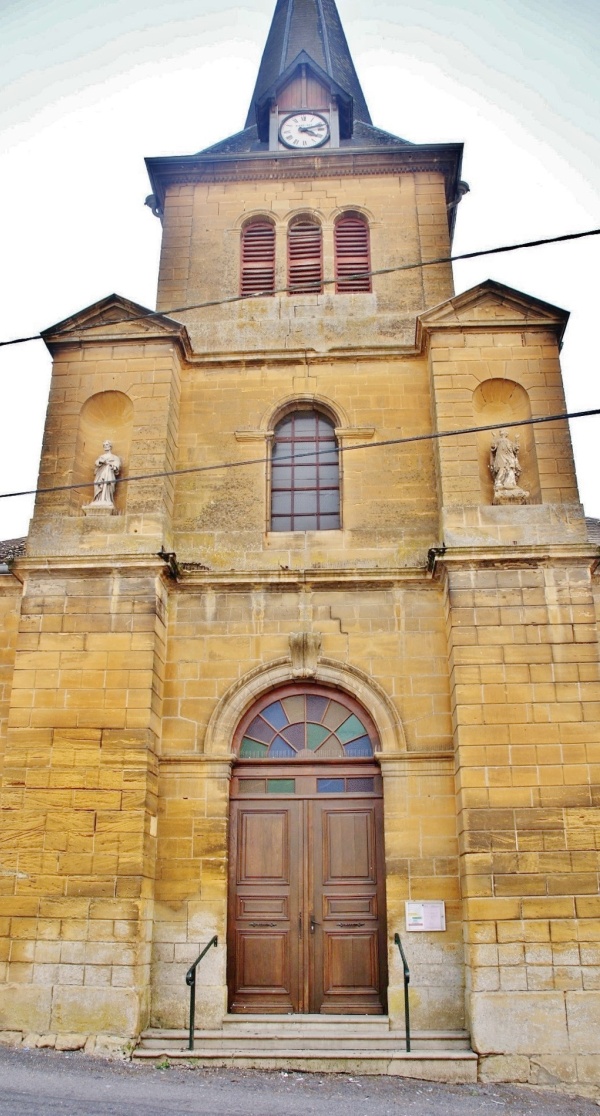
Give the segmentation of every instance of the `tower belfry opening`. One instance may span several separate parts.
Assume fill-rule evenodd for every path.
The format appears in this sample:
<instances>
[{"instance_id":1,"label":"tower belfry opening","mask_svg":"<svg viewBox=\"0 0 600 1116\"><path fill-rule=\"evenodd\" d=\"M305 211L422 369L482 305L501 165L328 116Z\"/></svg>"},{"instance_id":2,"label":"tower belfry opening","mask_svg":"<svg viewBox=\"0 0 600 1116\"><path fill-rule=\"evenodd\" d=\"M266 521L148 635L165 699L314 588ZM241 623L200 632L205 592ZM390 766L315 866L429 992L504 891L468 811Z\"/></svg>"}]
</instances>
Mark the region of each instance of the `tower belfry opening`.
<instances>
[{"instance_id":1,"label":"tower belfry opening","mask_svg":"<svg viewBox=\"0 0 600 1116\"><path fill-rule=\"evenodd\" d=\"M478 1055L496 1077L597 1075L598 1017L598 564L581 509L567 423L513 427L527 417L566 410L559 359L567 312L490 279L456 296L448 257L461 196L461 143L414 144L373 125L334 0L278 0L244 129L193 155L148 158L152 209L163 225L156 313L114 293L44 332L53 370L37 499L25 550L0 580L4 638L0 651L0 834L1 848L0 1028L13 1036L71 1036L99 1046L141 1041L141 1056L182 1055L187 969L207 943L218 941L197 970L196 1057L294 1065L403 1073L404 986L393 937L399 933L412 968L413 1074L475 1081ZM494 424L498 431L431 440L422 436Z\"/></svg>"}]
</instances>

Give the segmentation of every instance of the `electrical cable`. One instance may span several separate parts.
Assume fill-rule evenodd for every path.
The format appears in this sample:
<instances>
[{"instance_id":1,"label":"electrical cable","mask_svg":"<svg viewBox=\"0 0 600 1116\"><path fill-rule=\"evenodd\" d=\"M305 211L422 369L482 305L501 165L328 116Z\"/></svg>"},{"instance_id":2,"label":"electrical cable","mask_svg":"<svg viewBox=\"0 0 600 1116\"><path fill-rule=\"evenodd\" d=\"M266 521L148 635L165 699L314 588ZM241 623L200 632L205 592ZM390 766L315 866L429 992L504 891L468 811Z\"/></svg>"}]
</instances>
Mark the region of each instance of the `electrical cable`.
<instances>
[{"instance_id":1,"label":"electrical cable","mask_svg":"<svg viewBox=\"0 0 600 1116\"><path fill-rule=\"evenodd\" d=\"M356 279L384 275L445 264L524 249L564 242L600 235L600 228L502 246L422 261L369 271L363 271L343 277L345 282ZM242 301L247 302L260 297L271 297L276 294L317 293L321 292L307 292L296 284L250 295L237 295L217 300L212 300L163 310L147 311L142 314L112 320L109 325L129 324L136 321L165 317L174 314L181 314L193 310L212 308ZM43 339L43 334L38 334L0 341L0 348ZM76 326L64 333L73 332L79 334L88 330L98 329L101 324L97 322L89 325ZM337 284L338 278L322 280L322 287Z\"/></svg>"},{"instance_id":2,"label":"electrical cable","mask_svg":"<svg viewBox=\"0 0 600 1116\"><path fill-rule=\"evenodd\" d=\"M506 427L512 428L600 415L600 408L575 412L564 412L551 415L484 425L383 440L375 442L365 442L350 446L337 446L335 451L323 451L323 458L335 452L344 454L358 450L371 449L428 441L440 440L445 438L496 430ZM261 457L201 466L196 466L114 479L116 484L122 484L237 468L253 465L267 465L272 463L268 457ZM80 483L54 486L4 493L0 493L0 499L46 494L77 489L88 489L93 485L93 480ZM277 465L289 460L295 463L302 458L318 456L318 451L309 450L277 457Z\"/></svg>"}]
</instances>

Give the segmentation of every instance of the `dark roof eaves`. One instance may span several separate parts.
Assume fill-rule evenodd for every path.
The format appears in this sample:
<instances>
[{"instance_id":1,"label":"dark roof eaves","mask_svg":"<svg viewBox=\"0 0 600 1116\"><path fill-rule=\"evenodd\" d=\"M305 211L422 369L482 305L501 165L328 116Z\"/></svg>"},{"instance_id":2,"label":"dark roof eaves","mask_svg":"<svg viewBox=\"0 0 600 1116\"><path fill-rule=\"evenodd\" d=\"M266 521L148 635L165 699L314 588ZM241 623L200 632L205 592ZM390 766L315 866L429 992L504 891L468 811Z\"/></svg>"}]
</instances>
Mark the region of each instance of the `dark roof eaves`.
<instances>
[{"instance_id":1,"label":"dark roof eaves","mask_svg":"<svg viewBox=\"0 0 600 1116\"><path fill-rule=\"evenodd\" d=\"M385 159L393 156L398 162L405 162L410 173L410 163L419 164L418 169L427 170L427 162L431 161L430 170L441 170L446 178L447 203L454 202L461 174L463 143L430 144L426 145L399 142L394 144L380 144L357 146L349 143L335 149L321 150L312 157L319 159L321 175L326 176L326 160L331 160L335 174L335 160L355 158L378 158ZM172 183L189 182L191 173L195 167L199 172L219 163L224 169L230 165L287 162L289 168L297 160L306 159L306 154L281 151L258 150L237 152L220 152L212 148L192 155L150 157L145 160L152 190L162 206L164 202L166 187ZM441 161L446 161L446 167L440 167ZM386 173L386 168L382 164L381 173ZM394 168L390 166L389 173L396 173Z\"/></svg>"},{"instance_id":2,"label":"dark roof eaves","mask_svg":"<svg viewBox=\"0 0 600 1116\"><path fill-rule=\"evenodd\" d=\"M397 139L401 141L395 144L371 146L355 146L351 143L343 147L323 149L312 153L320 159L337 158L340 154L359 155L417 153L423 157L439 155L444 152L450 154L462 154L464 145L460 143L418 144ZM215 160L214 147L189 155L148 157L145 161L149 172L181 164L188 166L196 164L203 165ZM217 153L219 161L249 160L259 158L263 158L271 160L298 159L306 158L306 152L278 151L261 151L234 153ZM221 142L226 142L251 129L245 129Z\"/></svg>"}]
</instances>

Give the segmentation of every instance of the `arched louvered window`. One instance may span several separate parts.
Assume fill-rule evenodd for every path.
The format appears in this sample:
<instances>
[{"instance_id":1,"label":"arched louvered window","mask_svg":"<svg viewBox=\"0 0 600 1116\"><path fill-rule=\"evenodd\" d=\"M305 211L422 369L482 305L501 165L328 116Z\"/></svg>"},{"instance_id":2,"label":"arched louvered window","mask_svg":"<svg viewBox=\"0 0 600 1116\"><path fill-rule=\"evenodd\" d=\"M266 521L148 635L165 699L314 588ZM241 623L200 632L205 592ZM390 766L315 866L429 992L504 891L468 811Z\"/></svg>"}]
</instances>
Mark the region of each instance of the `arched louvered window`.
<instances>
[{"instance_id":1,"label":"arched louvered window","mask_svg":"<svg viewBox=\"0 0 600 1116\"><path fill-rule=\"evenodd\" d=\"M242 296L273 295L275 290L275 226L267 219L252 220L242 229L241 250L241 275L240 292Z\"/></svg>"},{"instance_id":2,"label":"arched louvered window","mask_svg":"<svg viewBox=\"0 0 600 1116\"><path fill-rule=\"evenodd\" d=\"M291 289L289 294L304 293L321 293L323 267L322 260L322 232L320 224L304 216L290 225L288 232L288 285Z\"/></svg>"},{"instance_id":3,"label":"arched louvered window","mask_svg":"<svg viewBox=\"0 0 600 1116\"><path fill-rule=\"evenodd\" d=\"M340 494L338 445L333 424L319 412L307 410L300 410L287 415L275 428L272 451L271 496L271 531L330 530L340 528Z\"/></svg>"},{"instance_id":4,"label":"arched louvered window","mask_svg":"<svg viewBox=\"0 0 600 1116\"><path fill-rule=\"evenodd\" d=\"M362 216L352 213L342 215L336 222L334 234L336 293L370 292L372 288L370 272L370 243L368 223Z\"/></svg>"}]
</instances>

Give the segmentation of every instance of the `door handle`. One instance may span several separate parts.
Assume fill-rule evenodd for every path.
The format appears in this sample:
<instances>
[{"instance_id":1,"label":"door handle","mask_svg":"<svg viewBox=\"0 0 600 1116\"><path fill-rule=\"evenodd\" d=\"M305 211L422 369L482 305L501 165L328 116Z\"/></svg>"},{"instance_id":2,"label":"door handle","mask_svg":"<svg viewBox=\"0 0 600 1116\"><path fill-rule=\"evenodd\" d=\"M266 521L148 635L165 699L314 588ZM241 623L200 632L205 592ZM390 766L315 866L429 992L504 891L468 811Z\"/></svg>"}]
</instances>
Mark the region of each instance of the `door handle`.
<instances>
[{"instance_id":1,"label":"door handle","mask_svg":"<svg viewBox=\"0 0 600 1116\"><path fill-rule=\"evenodd\" d=\"M311 914L310 919L310 933L313 934L315 933L315 929L317 925L319 925L315 920L314 916L315 915Z\"/></svg>"}]
</instances>

